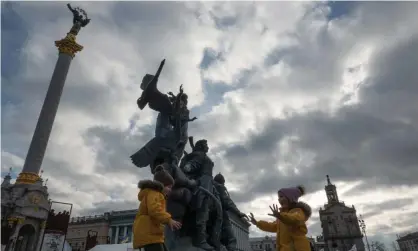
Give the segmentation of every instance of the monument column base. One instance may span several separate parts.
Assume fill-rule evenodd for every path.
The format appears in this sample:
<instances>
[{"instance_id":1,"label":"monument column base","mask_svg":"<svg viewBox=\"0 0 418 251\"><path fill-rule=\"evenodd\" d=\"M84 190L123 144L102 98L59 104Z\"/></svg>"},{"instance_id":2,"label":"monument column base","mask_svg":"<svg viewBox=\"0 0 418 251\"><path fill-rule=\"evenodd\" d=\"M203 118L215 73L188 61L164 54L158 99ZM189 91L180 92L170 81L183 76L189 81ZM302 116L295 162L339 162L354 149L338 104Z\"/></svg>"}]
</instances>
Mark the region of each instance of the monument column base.
<instances>
[{"instance_id":1,"label":"monument column base","mask_svg":"<svg viewBox=\"0 0 418 251\"><path fill-rule=\"evenodd\" d=\"M22 173L19 176L15 184L2 184L2 208L6 212L2 212L2 224L7 224L12 227L5 250L6 251L39 251L39 244L42 238L42 231L44 227L44 223L47 219L50 206L47 189L42 183L42 179L35 173Z\"/></svg>"},{"instance_id":2,"label":"monument column base","mask_svg":"<svg viewBox=\"0 0 418 251\"><path fill-rule=\"evenodd\" d=\"M16 180L16 184L34 184L42 179L40 177L38 174L39 173L26 172L21 172L18 176Z\"/></svg>"}]
</instances>

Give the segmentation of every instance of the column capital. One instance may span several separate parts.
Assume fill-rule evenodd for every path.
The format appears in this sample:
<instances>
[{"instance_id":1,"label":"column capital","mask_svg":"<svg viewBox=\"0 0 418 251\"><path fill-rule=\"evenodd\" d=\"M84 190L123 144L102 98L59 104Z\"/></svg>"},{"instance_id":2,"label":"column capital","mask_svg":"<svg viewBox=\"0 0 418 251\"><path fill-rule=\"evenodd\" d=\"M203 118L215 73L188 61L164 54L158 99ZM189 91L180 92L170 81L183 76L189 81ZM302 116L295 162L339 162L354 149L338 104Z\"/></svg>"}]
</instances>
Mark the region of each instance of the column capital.
<instances>
[{"instance_id":1,"label":"column capital","mask_svg":"<svg viewBox=\"0 0 418 251\"><path fill-rule=\"evenodd\" d=\"M81 51L83 48L84 47L76 42L76 37L73 33L69 32L66 37L60 40L56 41L55 42L56 47L58 47L59 52L62 53L66 54L72 57L74 57L76 53Z\"/></svg>"},{"instance_id":2,"label":"column capital","mask_svg":"<svg viewBox=\"0 0 418 251\"><path fill-rule=\"evenodd\" d=\"M37 173L27 172L21 172L18 176L16 180L16 184L33 184L37 182L37 181L41 179L39 175Z\"/></svg>"}]
</instances>

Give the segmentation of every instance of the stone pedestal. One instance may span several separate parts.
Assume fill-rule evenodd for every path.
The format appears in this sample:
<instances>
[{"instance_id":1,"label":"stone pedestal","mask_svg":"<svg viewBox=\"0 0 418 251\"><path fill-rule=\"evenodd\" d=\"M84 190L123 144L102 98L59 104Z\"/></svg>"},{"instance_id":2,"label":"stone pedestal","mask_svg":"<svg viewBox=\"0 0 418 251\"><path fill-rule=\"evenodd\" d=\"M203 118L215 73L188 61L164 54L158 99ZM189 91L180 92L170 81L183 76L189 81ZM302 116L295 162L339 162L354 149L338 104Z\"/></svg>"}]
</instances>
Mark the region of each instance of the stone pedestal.
<instances>
[{"instance_id":1,"label":"stone pedestal","mask_svg":"<svg viewBox=\"0 0 418 251\"><path fill-rule=\"evenodd\" d=\"M192 241L190 237L185 237L178 239L176 242L175 248L172 249L172 251L204 251L204 250L193 246L192 243Z\"/></svg>"},{"instance_id":2,"label":"stone pedestal","mask_svg":"<svg viewBox=\"0 0 418 251\"><path fill-rule=\"evenodd\" d=\"M171 245L168 249L171 251L205 251L204 249L198 248L194 246L193 247L192 240L190 237L183 237L175 240L175 243L173 243L170 245L169 243L166 243L167 246ZM222 251L226 251L226 250L222 245L221 250Z\"/></svg>"},{"instance_id":3,"label":"stone pedestal","mask_svg":"<svg viewBox=\"0 0 418 251\"><path fill-rule=\"evenodd\" d=\"M10 176L7 176L1 187L2 224L13 226L5 251L37 251L42 238L41 234L43 231L50 207L50 203L48 197L47 187L43 185L41 180L33 184L10 184L6 179L10 180Z\"/></svg>"}]
</instances>

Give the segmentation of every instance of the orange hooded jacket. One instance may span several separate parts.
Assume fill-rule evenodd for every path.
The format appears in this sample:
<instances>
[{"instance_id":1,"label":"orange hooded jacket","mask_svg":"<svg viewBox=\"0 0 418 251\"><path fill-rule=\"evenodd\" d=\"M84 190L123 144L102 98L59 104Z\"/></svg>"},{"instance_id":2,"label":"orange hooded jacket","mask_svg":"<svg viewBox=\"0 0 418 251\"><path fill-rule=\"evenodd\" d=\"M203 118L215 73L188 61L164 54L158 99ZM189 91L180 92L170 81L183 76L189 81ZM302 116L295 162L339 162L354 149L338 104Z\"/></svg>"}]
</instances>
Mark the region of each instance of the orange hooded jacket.
<instances>
[{"instance_id":1,"label":"orange hooded jacket","mask_svg":"<svg viewBox=\"0 0 418 251\"><path fill-rule=\"evenodd\" d=\"M136 249L149 244L164 243L164 224L167 224L171 220L171 215L166 210L166 200L163 191L164 185L157 181L147 180L139 182L138 186L141 190L138 194L138 199L140 203L139 209L136 215L133 226L133 248Z\"/></svg>"},{"instance_id":2,"label":"orange hooded jacket","mask_svg":"<svg viewBox=\"0 0 418 251\"><path fill-rule=\"evenodd\" d=\"M311 215L311 210L310 206L302 202L297 202L293 207L286 211L280 211L280 220L278 219L272 222L262 221L257 221L256 226L261 230L268 232L276 233L276 251L310 251L310 242L306 236L307 230L306 222Z\"/></svg>"}]
</instances>

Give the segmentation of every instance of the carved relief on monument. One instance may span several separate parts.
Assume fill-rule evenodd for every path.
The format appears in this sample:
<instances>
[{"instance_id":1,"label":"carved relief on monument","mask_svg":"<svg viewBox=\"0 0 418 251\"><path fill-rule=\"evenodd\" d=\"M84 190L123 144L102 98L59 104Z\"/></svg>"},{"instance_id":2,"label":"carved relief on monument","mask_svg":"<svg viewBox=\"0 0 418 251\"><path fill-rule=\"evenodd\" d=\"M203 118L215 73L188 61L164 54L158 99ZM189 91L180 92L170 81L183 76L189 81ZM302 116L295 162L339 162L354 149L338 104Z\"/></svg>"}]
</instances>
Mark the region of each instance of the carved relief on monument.
<instances>
[{"instance_id":1,"label":"carved relief on monument","mask_svg":"<svg viewBox=\"0 0 418 251\"><path fill-rule=\"evenodd\" d=\"M20 212L21 213L30 217L41 219L46 219L48 215L49 205L49 203L44 193L40 191L31 191L24 194L24 195L19 201L19 203L16 203L21 207Z\"/></svg>"}]
</instances>

